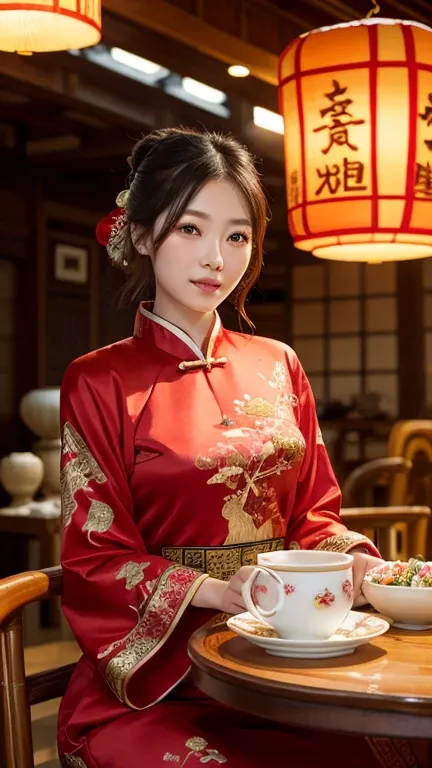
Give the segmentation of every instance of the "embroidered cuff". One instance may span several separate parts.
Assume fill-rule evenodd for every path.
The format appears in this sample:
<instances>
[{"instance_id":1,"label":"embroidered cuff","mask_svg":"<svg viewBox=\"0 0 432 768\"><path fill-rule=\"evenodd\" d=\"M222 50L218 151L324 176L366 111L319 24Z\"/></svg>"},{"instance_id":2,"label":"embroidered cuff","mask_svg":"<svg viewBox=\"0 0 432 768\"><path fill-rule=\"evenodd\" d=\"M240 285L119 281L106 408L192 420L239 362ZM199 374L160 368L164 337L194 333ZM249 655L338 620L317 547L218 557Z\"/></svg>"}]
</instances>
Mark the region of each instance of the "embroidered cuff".
<instances>
[{"instance_id":1,"label":"embroidered cuff","mask_svg":"<svg viewBox=\"0 0 432 768\"><path fill-rule=\"evenodd\" d=\"M315 549L323 551L330 551L344 553L349 553L351 550L360 546L365 548L366 552L376 557L380 557L380 553L370 539L362 534L352 531L346 531L345 533L338 535L332 536L320 542Z\"/></svg>"},{"instance_id":2,"label":"embroidered cuff","mask_svg":"<svg viewBox=\"0 0 432 768\"><path fill-rule=\"evenodd\" d=\"M138 669L158 651L174 630L200 585L208 576L190 568L174 565L167 568L159 579L149 600L139 609L137 623L134 629L122 640L115 643L110 647L111 659L101 662L101 669L111 689L122 702L135 709L134 705L128 700L127 690L128 682Z\"/></svg>"}]
</instances>

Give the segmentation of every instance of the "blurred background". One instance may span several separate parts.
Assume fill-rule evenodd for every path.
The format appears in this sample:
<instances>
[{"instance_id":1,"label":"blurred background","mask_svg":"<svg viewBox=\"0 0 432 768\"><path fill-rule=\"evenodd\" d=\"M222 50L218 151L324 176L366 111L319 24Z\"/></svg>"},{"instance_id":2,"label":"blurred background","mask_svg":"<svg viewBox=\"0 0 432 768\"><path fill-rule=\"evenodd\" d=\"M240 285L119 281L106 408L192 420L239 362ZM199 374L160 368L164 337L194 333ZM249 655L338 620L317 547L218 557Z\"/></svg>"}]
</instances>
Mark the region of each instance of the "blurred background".
<instances>
[{"instance_id":1,"label":"blurred background","mask_svg":"<svg viewBox=\"0 0 432 768\"><path fill-rule=\"evenodd\" d=\"M432 258L375 265L324 261L295 248L288 230L282 118L278 109L277 68L279 55L298 35L315 28L363 17L370 7L366 0L199 0L103 0L102 43L83 49L27 56L0 52L0 458L0 577L59 563L58 389L66 366L77 356L131 334L135 309L119 310L116 299L123 275L109 265L105 252L94 240L95 225L111 210L128 174L126 159L136 139L155 128L183 125L233 133L255 153L272 212L265 243L265 264L259 283L250 296L248 311L258 333L293 345L310 377L324 439L345 494L345 507L429 504L432 457ZM29 607L24 639L28 648L67 637L57 601ZM389 0L381 3L381 15L431 23L430 0ZM50 713L36 739L37 764L57 765L53 756L53 723ZM406 554L405 521L399 528L392 519L392 552ZM222 317L228 328L239 329L233 310L223 306ZM36 670L42 656L31 656ZM432 169L428 189L432 196Z\"/></svg>"}]
</instances>

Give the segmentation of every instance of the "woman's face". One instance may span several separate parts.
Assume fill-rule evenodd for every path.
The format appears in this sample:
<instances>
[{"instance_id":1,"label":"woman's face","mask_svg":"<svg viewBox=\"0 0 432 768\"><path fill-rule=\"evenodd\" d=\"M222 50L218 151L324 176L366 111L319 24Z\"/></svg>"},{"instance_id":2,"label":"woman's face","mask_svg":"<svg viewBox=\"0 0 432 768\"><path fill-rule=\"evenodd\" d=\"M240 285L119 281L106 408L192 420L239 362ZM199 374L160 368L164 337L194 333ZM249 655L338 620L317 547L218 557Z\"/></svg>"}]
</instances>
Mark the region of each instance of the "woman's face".
<instances>
[{"instance_id":1,"label":"woman's face","mask_svg":"<svg viewBox=\"0 0 432 768\"><path fill-rule=\"evenodd\" d=\"M201 314L211 313L227 298L238 284L248 267L252 249L252 222L246 203L238 190L227 181L209 181L195 196L173 230L155 253L150 249L156 284L156 295L155 308L163 308L165 315L168 309L184 309ZM160 230L163 220L161 216L155 227L155 238Z\"/></svg>"}]
</instances>

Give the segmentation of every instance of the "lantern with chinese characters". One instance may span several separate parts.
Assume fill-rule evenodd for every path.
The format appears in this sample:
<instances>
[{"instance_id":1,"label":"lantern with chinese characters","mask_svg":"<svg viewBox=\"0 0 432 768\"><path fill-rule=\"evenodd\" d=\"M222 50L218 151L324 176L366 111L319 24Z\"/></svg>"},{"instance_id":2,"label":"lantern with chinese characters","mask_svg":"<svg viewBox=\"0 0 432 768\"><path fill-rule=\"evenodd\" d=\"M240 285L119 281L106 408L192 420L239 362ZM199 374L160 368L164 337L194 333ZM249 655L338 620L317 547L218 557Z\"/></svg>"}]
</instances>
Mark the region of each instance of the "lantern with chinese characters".
<instances>
[{"instance_id":1,"label":"lantern with chinese characters","mask_svg":"<svg viewBox=\"0 0 432 768\"><path fill-rule=\"evenodd\" d=\"M96 44L101 40L101 0L13 0L0 0L0 50L24 54L85 48Z\"/></svg>"},{"instance_id":2,"label":"lantern with chinese characters","mask_svg":"<svg viewBox=\"0 0 432 768\"><path fill-rule=\"evenodd\" d=\"M432 29L414 22L374 18L315 30L295 40L282 54L279 64L279 98L285 125L284 137L289 227L296 246L322 258L347 261L383 262L432 256Z\"/></svg>"}]
</instances>

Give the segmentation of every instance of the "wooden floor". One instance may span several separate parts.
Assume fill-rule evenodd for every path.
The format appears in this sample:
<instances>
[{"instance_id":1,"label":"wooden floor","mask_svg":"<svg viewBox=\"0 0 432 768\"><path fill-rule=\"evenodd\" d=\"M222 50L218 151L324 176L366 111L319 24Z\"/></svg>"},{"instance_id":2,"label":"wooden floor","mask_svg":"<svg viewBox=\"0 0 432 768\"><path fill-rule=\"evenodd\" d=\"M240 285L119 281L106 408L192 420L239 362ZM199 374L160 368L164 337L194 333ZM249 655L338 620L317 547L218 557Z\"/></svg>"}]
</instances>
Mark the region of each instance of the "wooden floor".
<instances>
[{"instance_id":1,"label":"wooden floor","mask_svg":"<svg viewBox=\"0 0 432 768\"><path fill-rule=\"evenodd\" d=\"M32 707L32 724L35 766L41 768L61 768L57 757L56 740L56 728L59 699L39 704ZM80 656L80 650L74 641L63 641L51 642L25 648L25 657L26 673L30 674L57 667L66 664L75 662Z\"/></svg>"}]
</instances>

